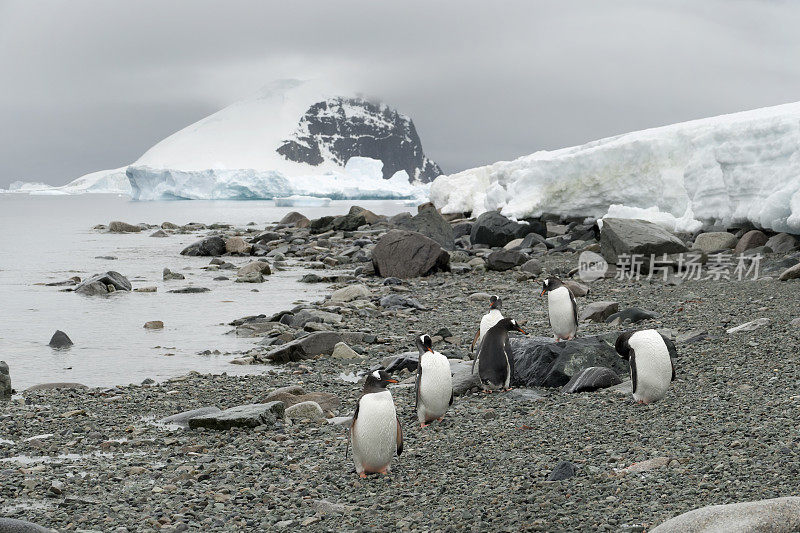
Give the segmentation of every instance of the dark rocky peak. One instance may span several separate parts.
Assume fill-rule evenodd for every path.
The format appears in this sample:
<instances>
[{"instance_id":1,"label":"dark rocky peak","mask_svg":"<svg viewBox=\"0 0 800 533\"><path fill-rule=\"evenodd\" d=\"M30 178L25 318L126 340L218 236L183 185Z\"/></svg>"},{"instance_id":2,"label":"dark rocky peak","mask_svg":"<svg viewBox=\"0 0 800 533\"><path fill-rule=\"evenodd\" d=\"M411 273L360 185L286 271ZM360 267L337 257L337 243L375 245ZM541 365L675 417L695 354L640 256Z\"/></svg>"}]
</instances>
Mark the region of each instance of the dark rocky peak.
<instances>
[{"instance_id":1,"label":"dark rocky peak","mask_svg":"<svg viewBox=\"0 0 800 533\"><path fill-rule=\"evenodd\" d=\"M300 119L297 130L277 149L278 153L289 160L317 166L326 161L333 161L343 167L353 155L383 160L383 179L391 178L397 171L406 170L410 181L417 179L426 183L443 173L438 165L426 157L422 149L421 142L412 120L386 105L372 102L363 99L335 97L313 104Z\"/></svg>"}]
</instances>

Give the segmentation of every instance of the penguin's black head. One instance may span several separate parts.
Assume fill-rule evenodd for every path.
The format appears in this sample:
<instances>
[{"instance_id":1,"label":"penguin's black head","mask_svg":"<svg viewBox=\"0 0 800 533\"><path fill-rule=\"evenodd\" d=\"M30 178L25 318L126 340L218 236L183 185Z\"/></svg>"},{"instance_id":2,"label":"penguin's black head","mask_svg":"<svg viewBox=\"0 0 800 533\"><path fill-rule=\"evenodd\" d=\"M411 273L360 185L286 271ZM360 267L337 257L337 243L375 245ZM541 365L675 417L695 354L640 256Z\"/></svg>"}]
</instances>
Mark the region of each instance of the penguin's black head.
<instances>
[{"instance_id":1,"label":"penguin's black head","mask_svg":"<svg viewBox=\"0 0 800 533\"><path fill-rule=\"evenodd\" d=\"M398 383L398 381L392 378L383 370L377 370L367 375L364 387L364 392L385 389L390 383Z\"/></svg>"},{"instance_id":2,"label":"penguin's black head","mask_svg":"<svg viewBox=\"0 0 800 533\"><path fill-rule=\"evenodd\" d=\"M416 345L421 355L427 351L433 352L432 345L432 340L430 336L426 334L422 334L416 338Z\"/></svg>"},{"instance_id":3,"label":"penguin's black head","mask_svg":"<svg viewBox=\"0 0 800 533\"><path fill-rule=\"evenodd\" d=\"M630 358L630 348L629 343L630 337L636 332L632 331L630 332L626 332L620 335L617 339L615 343L615 349L618 354L627 360Z\"/></svg>"},{"instance_id":4,"label":"penguin's black head","mask_svg":"<svg viewBox=\"0 0 800 533\"><path fill-rule=\"evenodd\" d=\"M562 281L558 278L554 276L549 276L543 283L543 289L539 296L543 296L547 292L554 290L559 287L563 286Z\"/></svg>"},{"instance_id":5,"label":"penguin's black head","mask_svg":"<svg viewBox=\"0 0 800 533\"><path fill-rule=\"evenodd\" d=\"M493 294L490 298L489 302L490 302L489 308L492 309L496 309L498 310L502 308L502 301L498 296L494 295Z\"/></svg>"},{"instance_id":6,"label":"penguin's black head","mask_svg":"<svg viewBox=\"0 0 800 533\"><path fill-rule=\"evenodd\" d=\"M515 319L505 318L499 321L498 321L495 327L499 326L508 331L517 331L527 335L527 332L522 329L519 325Z\"/></svg>"}]
</instances>

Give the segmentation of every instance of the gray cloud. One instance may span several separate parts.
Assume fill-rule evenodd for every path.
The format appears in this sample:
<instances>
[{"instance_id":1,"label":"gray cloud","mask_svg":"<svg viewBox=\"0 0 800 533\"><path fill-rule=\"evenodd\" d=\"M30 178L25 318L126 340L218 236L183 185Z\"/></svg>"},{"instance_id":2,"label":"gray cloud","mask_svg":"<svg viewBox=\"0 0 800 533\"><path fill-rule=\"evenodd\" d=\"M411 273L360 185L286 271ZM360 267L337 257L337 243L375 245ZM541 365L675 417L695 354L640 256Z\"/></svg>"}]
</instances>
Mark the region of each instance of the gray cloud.
<instances>
[{"instance_id":1,"label":"gray cloud","mask_svg":"<svg viewBox=\"0 0 800 533\"><path fill-rule=\"evenodd\" d=\"M281 77L324 78L382 99L413 117L427 153L449 172L537 151L582 143L596 138L679 121L800 100L800 72L795 65L800 53L800 5L795 3L715 0L702 2L649 1L501 2L454 1L218 2L192 0L179 2L144 1L130 2L0 2L0 71L4 72L0 110L0 188L17 179L60 184L91 171L128 164L163 137Z\"/></svg>"}]
</instances>

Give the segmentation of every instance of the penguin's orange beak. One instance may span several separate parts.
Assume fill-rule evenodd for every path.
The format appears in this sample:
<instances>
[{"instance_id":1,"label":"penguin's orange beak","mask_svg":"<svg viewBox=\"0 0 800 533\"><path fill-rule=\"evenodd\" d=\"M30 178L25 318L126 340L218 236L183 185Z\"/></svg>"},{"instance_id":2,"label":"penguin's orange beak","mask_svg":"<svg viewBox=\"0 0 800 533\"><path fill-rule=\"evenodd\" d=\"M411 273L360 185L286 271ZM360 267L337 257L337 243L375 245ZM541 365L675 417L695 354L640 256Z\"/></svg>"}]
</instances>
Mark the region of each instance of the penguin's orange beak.
<instances>
[{"instance_id":1,"label":"penguin's orange beak","mask_svg":"<svg viewBox=\"0 0 800 533\"><path fill-rule=\"evenodd\" d=\"M431 348L427 348L427 352L428 350L429 352L434 353L434 352Z\"/></svg>"},{"instance_id":2,"label":"penguin's orange beak","mask_svg":"<svg viewBox=\"0 0 800 533\"><path fill-rule=\"evenodd\" d=\"M540 296L543 296L545 294L546 290L547 289L543 289L540 294Z\"/></svg>"},{"instance_id":3,"label":"penguin's orange beak","mask_svg":"<svg viewBox=\"0 0 800 533\"><path fill-rule=\"evenodd\" d=\"M389 383L395 383L393 384L399 383L399 381L395 379L391 378L384 380Z\"/></svg>"},{"instance_id":4,"label":"penguin's orange beak","mask_svg":"<svg viewBox=\"0 0 800 533\"><path fill-rule=\"evenodd\" d=\"M524 329L520 328L519 327L519 331L522 333L527 335L527 333Z\"/></svg>"}]
</instances>

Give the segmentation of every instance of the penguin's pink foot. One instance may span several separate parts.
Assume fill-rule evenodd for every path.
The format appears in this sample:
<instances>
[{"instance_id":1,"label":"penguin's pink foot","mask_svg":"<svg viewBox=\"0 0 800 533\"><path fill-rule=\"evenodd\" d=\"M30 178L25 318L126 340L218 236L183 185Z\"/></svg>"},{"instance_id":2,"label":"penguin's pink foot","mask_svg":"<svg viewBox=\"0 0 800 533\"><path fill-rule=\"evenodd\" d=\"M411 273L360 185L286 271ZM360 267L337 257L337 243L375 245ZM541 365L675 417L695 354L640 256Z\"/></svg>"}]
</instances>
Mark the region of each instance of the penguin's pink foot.
<instances>
[{"instance_id":1,"label":"penguin's pink foot","mask_svg":"<svg viewBox=\"0 0 800 533\"><path fill-rule=\"evenodd\" d=\"M362 478L362 479L367 477L367 474L365 472L362 472L358 473L359 477Z\"/></svg>"},{"instance_id":2,"label":"penguin's pink foot","mask_svg":"<svg viewBox=\"0 0 800 533\"><path fill-rule=\"evenodd\" d=\"M383 475L389 475L388 466L387 466L377 472Z\"/></svg>"},{"instance_id":3,"label":"penguin's pink foot","mask_svg":"<svg viewBox=\"0 0 800 533\"><path fill-rule=\"evenodd\" d=\"M441 417L440 417L436 419L438 422L442 422L444 418L443 416Z\"/></svg>"},{"instance_id":4,"label":"penguin's pink foot","mask_svg":"<svg viewBox=\"0 0 800 533\"><path fill-rule=\"evenodd\" d=\"M423 428L430 426L428 425L430 424L420 423L420 427Z\"/></svg>"},{"instance_id":5,"label":"penguin's pink foot","mask_svg":"<svg viewBox=\"0 0 800 533\"><path fill-rule=\"evenodd\" d=\"M504 389L504 392L508 392L514 389L512 388L514 387L510 387L506 389Z\"/></svg>"}]
</instances>

